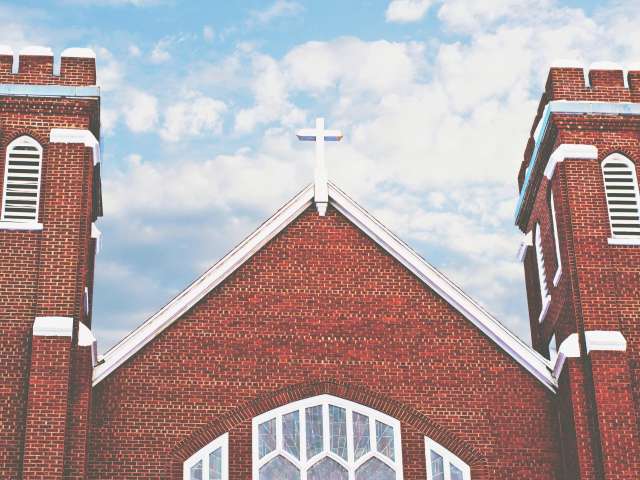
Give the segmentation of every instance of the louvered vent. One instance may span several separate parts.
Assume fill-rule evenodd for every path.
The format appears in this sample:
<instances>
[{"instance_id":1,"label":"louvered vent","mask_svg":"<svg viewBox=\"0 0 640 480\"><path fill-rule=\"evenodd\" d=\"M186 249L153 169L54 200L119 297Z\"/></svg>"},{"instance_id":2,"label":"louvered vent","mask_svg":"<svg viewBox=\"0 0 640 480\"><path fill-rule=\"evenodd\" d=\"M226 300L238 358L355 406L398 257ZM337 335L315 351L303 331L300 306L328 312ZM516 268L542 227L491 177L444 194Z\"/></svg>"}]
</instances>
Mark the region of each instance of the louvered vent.
<instances>
[{"instance_id":1,"label":"louvered vent","mask_svg":"<svg viewBox=\"0 0 640 480\"><path fill-rule=\"evenodd\" d=\"M640 238L639 198L637 181L634 164L624 157L618 154L614 154L606 159L602 165L606 196L612 233L614 237L625 237Z\"/></svg>"},{"instance_id":2,"label":"louvered vent","mask_svg":"<svg viewBox=\"0 0 640 480\"><path fill-rule=\"evenodd\" d=\"M5 173L1 220L15 222L37 222L39 201L42 155L42 149L36 141L29 137L23 136L12 142L7 149L7 159L5 167Z\"/></svg>"}]
</instances>

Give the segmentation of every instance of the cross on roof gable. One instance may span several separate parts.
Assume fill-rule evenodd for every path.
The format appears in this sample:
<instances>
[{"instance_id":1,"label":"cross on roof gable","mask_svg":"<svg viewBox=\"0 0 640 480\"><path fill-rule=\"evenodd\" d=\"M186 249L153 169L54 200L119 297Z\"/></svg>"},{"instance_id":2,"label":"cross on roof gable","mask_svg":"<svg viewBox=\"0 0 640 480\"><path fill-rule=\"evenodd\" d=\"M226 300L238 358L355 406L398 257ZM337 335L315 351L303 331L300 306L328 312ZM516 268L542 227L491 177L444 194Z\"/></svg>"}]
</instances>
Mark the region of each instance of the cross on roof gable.
<instances>
[{"instance_id":1,"label":"cross on roof gable","mask_svg":"<svg viewBox=\"0 0 640 480\"><path fill-rule=\"evenodd\" d=\"M367 235L429 287L445 300L554 393L557 387L549 362L505 327L458 287L332 183L328 182L329 202L333 207ZM134 330L105 354L102 362L93 369L93 385L97 384L173 323L235 271L314 203L314 185L309 185L281 208L248 237L155 314Z\"/></svg>"}]
</instances>

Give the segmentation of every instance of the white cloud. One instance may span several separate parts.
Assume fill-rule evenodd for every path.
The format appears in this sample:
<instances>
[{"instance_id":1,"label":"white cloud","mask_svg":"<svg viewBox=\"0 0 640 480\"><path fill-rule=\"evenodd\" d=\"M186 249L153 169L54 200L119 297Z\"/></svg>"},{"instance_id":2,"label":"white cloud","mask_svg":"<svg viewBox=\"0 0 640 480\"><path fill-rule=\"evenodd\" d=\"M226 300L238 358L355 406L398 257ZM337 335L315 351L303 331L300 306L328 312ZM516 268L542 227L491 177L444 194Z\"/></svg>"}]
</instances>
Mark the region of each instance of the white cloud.
<instances>
[{"instance_id":1,"label":"white cloud","mask_svg":"<svg viewBox=\"0 0 640 480\"><path fill-rule=\"evenodd\" d=\"M301 4L295 1L289 0L276 0L275 2L265 9L261 10L255 10L250 13L248 23L249 25L260 24L265 24L269 23L275 19L280 17L296 15L304 10Z\"/></svg>"},{"instance_id":2,"label":"white cloud","mask_svg":"<svg viewBox=\"0 0 640 480\"><path fill-rule=\"evenodd\" d=\"M278 120L285 125L294 125L304 120L305 116L304 112L293 105L288 98L288 87L286 79L277 61L267 55L253 54L252 59L253 78L251 84L255 100L254 106L239 110L235 117L235 128L236 132L245 134L253 131L257 125L268 123Z\"/></svg>"},{"instance_id":3,"label":"white cloud","mask_svg":"<svg viewBox=\"0 0 640 480\"><path fill-rule=\"evenodd\" d=\"M142 52L141 53L141 49L136 45L132 44L128 46L128 52L131 57L140 57Z\"/></svg>"},{"instance_id":4,"label":"white cloud","mask_svg":"<svg viewBox=\"0 0 640 480\"><path fill-rule=\"evenodd\" d=\"M413 22L421 20L424 16L433 2L433 0L392 0L388 6L385 14L387 22L400 22L404 23L409 22Z\"/></svg>"},{"instance_id":5,"label":"white cloud","mask_svg":"<svg viewBox=\"0 0 640 480\"><path fill-rule=\"evenodd\" d=\"M120 109L122 115L127 126L131 131L136 133L147 132L153 129L156 125L158 118L158 101L156 97L150 94L132 87L128 87L123 90L121 98Z\"/></svg>"},{"instance_id":6,"label":"white cloud","mask_svg":"<svg viewBox=\"0 0 640 480\"><path fill-rule=\"evenodd\" d=\"M202 32L204 40L208 42L210 42L214 40L215 36L215 31L211 26L207 25L206 24L203 28L203 32Z\"/></svg>"},{"instance_id":7,"label":"white cloud","mask_svg":"<svg viewBox=\"0 0 640 480\"><path fill-rule=\"evenodd\" d=\"M160 132L161 137L168 141L177 141L189 137L198 136L202 134L212 134L217 135L222 131L223 123L223 114L227 111L227 107L224 102L198 94L193 94L188 96L187 100L175 103L169 106L164 113L164 122Z\"/></svg>"},{"instance_id":8,"label":"white cloud","mask_svg":"<svg viewBox=\"0 0 640 480\"><path fill-rule=\"evenodd\" d=\"M169 60L171 56L167 49L171 43L171 39L160 39L154 46L150 55L150 60L154 63L163 63Z\"/></svg>"},{"instance_id":9,"label":"white cloud","mask_svg":"<svg viewBox=\"0 0 640 480\"><path fill-rule=\"evenodd\" d=\"M366 42L350 36L329 42L308 42L298 46L289 51L282 62L288 80L292 88L317 93L338 86L343 93L366 92L381 93L402 90L414 81L424 55L423 45L416 42L389 42L385 40Z\"/></svg>"},{"instance_id":10,"label":"white cloud","mask_svg":"<svg viewBox=\"0 0 640 480\"><path fill-rule=\"evenodd\" d=\"M192 216L208 211L244 208L255 209L262 212L270 208L275 208L308 181L308 166L297 157L291 146L292 139L281 131L267 131L259 152L243 148L232 154L208 157L202 152L195 152L191 155L183 154L181 158L170 163L147 161L138 154L130 154L123 166L104 178L104 204L110 218L143 219L158 212L168 216L175 214L183 216L187 213Z\"/></svg>"}]
</instances>

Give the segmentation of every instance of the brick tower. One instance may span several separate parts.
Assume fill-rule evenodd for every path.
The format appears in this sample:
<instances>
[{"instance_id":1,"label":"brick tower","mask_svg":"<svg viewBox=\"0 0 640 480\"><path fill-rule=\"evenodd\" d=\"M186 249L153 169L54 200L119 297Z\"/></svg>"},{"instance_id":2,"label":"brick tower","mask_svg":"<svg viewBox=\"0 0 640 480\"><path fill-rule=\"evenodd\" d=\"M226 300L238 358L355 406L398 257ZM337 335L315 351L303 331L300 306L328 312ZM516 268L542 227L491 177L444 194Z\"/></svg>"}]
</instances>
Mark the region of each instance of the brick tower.
<instances>
[{"instance_id":1,"label":"brick tower","mask_svg":"<svg viewBox=\"0 0 640 480\"><path fill-rule=\"evenodd\" d=\"M588 71L569 62L551 68L519 174L520 196L516 214L516 224L525 234L520 253L524 263L533 347L550 358L558 384L558 430L563 448L564 479L621 479L640 478L639 412L640 408L640 234L638 179L640 160L640 71L626 71L612 64L593 64Z\"/></svg>"},{"instance_id":2,"label":"brick tower","mask_svg":"<svg viewBox=\"0 0 640 480\"><path fill-rule=\"evenodd\" d=\"M99 90L96 86L95 54L88 49L69 49L63 52L55 72L52 51L41 46L22 49L16 62L10 48L0 46L0 271L0 376L0 478L84 478L92 370L95 354L95 341L90 331L94 259L99 231L93 223L101 213L99 162Z\"/></svg>"}]
</instances>

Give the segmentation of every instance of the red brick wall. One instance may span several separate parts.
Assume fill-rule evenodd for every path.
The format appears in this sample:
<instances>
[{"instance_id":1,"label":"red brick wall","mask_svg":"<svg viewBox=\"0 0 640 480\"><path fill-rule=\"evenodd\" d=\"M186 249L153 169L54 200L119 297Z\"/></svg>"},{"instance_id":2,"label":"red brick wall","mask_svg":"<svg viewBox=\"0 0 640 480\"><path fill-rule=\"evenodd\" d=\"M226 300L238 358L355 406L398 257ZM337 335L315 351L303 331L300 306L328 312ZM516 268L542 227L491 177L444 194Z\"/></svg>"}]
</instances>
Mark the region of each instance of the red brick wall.
<instances>
[{"instance_id":1,"label":"red brick wall","mask_svg":"<svg viewBox=\"0 0 640 480\"><path fill-rule=\"evenodd\" d=\"M251 418L278 405L316 393L331 393L364 403L401 419L406 480L425 480L423 434L430 434L472 465L473 479L558 479L559 459L554 427L554 395L458 313L330 207L326 217L319 217L312 207L176 323L94 388L90 460L90 478L180 478L180 462L224 431L230 430L231 480L249 479L251 470Z\"/></svg>"},{"instance_id":2,"label":"red brick wall","mask_svg":"<svg viewBox=\"0 0 640 480\"><path fill-rule=\"evenodd\" d=\"M540 292L529 292L532 337L536 348L543 353L550 337L555 333L559 344L571 333L593 330L620 330L628 341L628 352L622 356L621 364L611 365L609 371L600 366L596 375L590 362L585 357L580 361L583 369L583 386L572 385L573 392L583 387L592 426L577 434L591 436L593 443L589 448L600 450L613 439L626 439L616 448L638 453L640 442L637 432L640 420L637 416L633 428L623 422L608 421L596 418L600 403L607 399L607 390L615 386L604 383L604 379L616 377L620 370L630 369L627 387L637 413L640 403L640 251L640 246L609 245L607 241L611 236L601 166L601 161L613 152L621 153L636 163L636 172L640 174L640 115L552 114L552 133L546 140L538 166L532 173L530 192L533 199L526 202L524 208L531 213L523 230L529 230L539 221L542 226L544 251L552 300L551 307L543 325L536 323L540 307L533 301ZM625 88L621 71L591 71L589 75L591 87L585 86L583 70L579 69L554 69L550 71L543 103L553 100L628 102L640 102L640 72L630 72L628 78L629 88ZM597 146L598 160L566 159L557 165L551 183L542 174L550 152L562 144L583 144ZM563 270L562 278L557 288L553 288L551 283L555 266L554 243L547 197L549 188L553 189L561 247ZM534 260L529 259L525 266L528 286L538 278ZM596 454L596 472L606 469ZM623 476L632 471L639 475L638 466L634 465L635 470L621 470ZM529 158L525 158L520 175L527 166ZM584 337L580 336L584 352ZM578 456L587 455L579 451Z\"/></svg>"},{"instance_id":3,"label":"red brick wall","mask_svg":"<svg viewBox=\"0 0 640 480\"><path fill-rule=\"evenodd\" d=\"M91 86L96 84L96 76L95 59L89 58L77 58L65 57L61 58L60 75L53 75L53 64L54 60L52 56L19 56L18 72L13 75L12 70L14 57L6 55L0 55L0 83L17 84L50 85L85 86Z\"/></svg>"},{"instance_id":4,"label":"red brick wall","mask_svg":"<svg viewBox=\"0 0 640 480\"><path fill-rule=\"evenodd\" d=\"M35 317L41 315L70 316L81 318L81 299L90 266L93 261L90 245L91 178L93 166L91 150L81 145L48 144L51 128L91 128L98 137L99 105L96 100L0 96L0 198L2 194L7 145L19 135L32 135L43 147L43 166L39 221L45 225L42 231L12 231L0 229L0 355L0 478L19 478L24 442L30 359L31 330ZM10 75L5 68L8 57L0 59L0 83L19 83L87 85L95 83L95 69L91 60L63 59L63 76L55 77L43 67L27 67L27 61L23 62L20 75ZM38 432L32 432L35 439Z\"/></svg>"}]
</instances>

